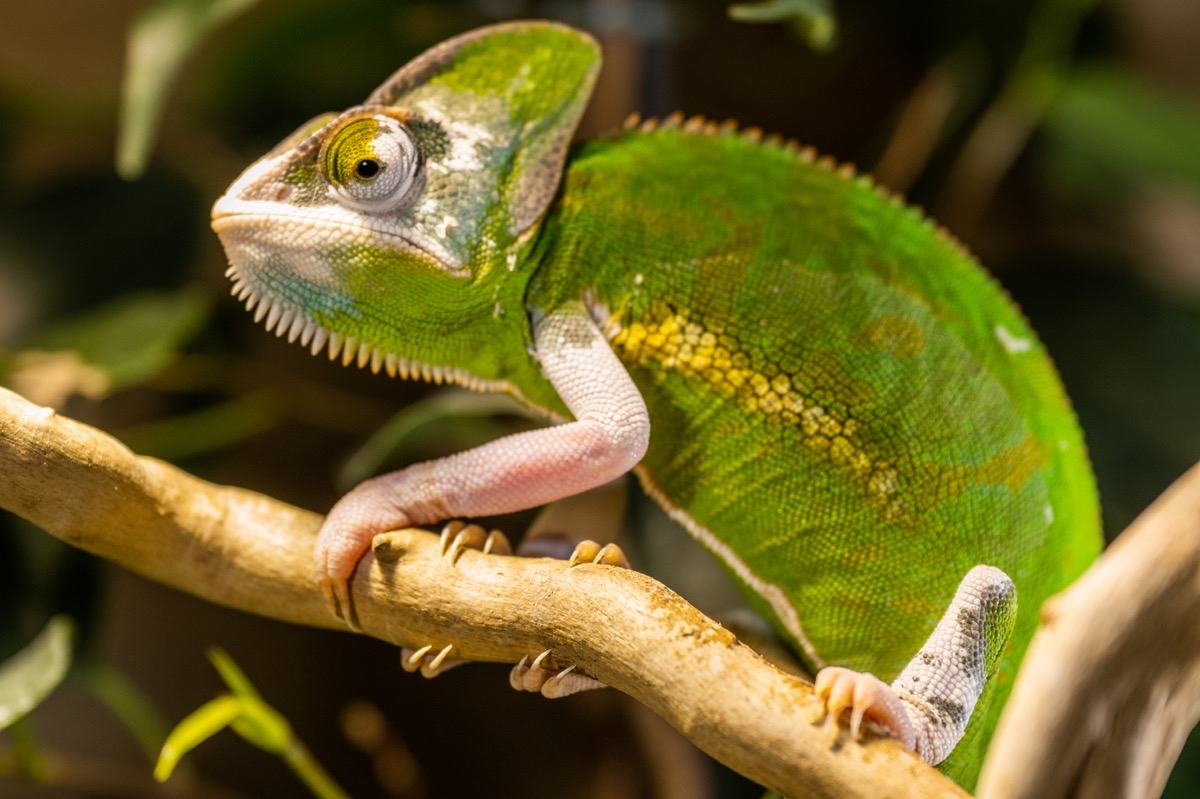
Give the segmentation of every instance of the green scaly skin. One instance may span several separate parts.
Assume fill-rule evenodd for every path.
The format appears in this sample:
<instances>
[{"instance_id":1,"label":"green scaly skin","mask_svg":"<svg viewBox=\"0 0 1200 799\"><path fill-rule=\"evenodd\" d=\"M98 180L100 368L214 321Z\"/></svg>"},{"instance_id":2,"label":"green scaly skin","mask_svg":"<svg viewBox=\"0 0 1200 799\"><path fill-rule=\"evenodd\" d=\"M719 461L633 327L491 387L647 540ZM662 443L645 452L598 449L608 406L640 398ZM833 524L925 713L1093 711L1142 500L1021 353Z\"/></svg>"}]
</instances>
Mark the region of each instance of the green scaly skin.
<instances>
[{"instance_id":1,"label":"green scaly skin","mask_svg":"<svg viewBox=\"0 0 1200 799\"><path fill-rule=\"evenodd\" d=\"M795 149L703 123L648 125L566 149L599 65L595 45L583 34L550 24L522 23L478 31L447 43L398 73L357 110L313 121L246 172L214 209L214 223L229 253L236 291L266 314L269 326L360 365L510 393L557 421L573 417L549 358L563 353L540 320L567 319L568 339L600 329L649 411L650 440L636 472L651 494L722 559L757 607L814 669L833 663L893 679L922 645L971 567L988 563L1011 576L1021 606L1006 649L999 628L984 627L991 677L963 738L941 768L969 789L1045 598L1063 588L1095 558L1100 546L1097 500L1079 429L1045 351L1013 305L961 247L908 207L855 176ZM357 548L317 564L338 598L371 530L361 508L388 503L399 484L392 478L338 503L321 537L349 536ZM415 179L378 205L338 193L382 184L354 172L365 157ZM460 504L449 492L405 505L400 491L377 524L423 523ZM403 127L418 156L388 161L389 119ZM513 489L522 500L547 499L532 489Z\"/></svg>"}]
</instances>

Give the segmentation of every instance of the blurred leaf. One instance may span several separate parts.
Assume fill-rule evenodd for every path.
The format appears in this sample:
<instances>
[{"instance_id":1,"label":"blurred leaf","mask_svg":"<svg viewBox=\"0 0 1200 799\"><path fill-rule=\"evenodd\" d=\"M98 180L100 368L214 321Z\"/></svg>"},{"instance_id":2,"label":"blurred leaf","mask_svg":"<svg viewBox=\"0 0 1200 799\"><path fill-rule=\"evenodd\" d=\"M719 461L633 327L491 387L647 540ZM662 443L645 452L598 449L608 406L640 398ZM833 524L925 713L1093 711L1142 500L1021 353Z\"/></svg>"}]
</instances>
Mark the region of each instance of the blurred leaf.
<instances>
[{"instance_id":1,"label":"blurred leaf","mask_svg":"<svg viewBox=\"0 0 1200 799\"><path fill-rule=\"evenodd\" d=\"M225 695L206 703L183 719L169 734L163 746L154 769L154 778L163 783L169 777L185 754L232 723L240 712L240 700L233 696Z\"/></svg>"},{"instance_id":2,"label":"blurred leaf","mask_svg":"<svg viewBox=\"0 0 1200 799\"><path fill-rule=\"evenodd\" d=\"M261 700L261 696L245 674L225 651L219 648L212 648L208 654L209 659L225 683L235 695L242 697L248 697Z\"/></svg>"},{"instance_id":3,"label":"blurred leaf","mask_svg":"<svg viewBox=\"0 0 1200 799\"><path fill-rule=\"evenodd\" d=\"M16 773L33 784L49 785L52 779L51 768L47 760L43 747L35 733L30 718L22 717L10 725L6 731L11 744L16 766Z\"/></svg>"},{"instance_id":4,"label":"blurred leaf","mask_svg":"<svg viewBox=\"0 0 1200 799\"><path fill-rule=\"evenodd\" d=\"M46 331L35 341L36 349L18 354L8 380L24 395L36 402L58 406L71 392L98 398L119 389L148 380L172 362L178 351L205 322L209 308L207 297L197 291L185 290L178 292L138 294L122 298L93 312L62 323Z\"/></svg>"},{"instance_id":5,"label":"blurred leaf","mask_svg":"<svg viewBox=\"0 0 1200 799\"><path fill-rule=\"evenodd\" d=\"M163 0L143 13L131 29L127 45L127 62L123 86L117 150L117 172L126 179L138 178L145 169L169 88L183 63L206 35L225 21L253 7L260 0Z\"/></svg>"},{"instance_id":6,"label":"blurred leaf","mask_svg":"<svg viewBox=\"0 0 1200 799\"><path fill-rule=\"evenodd\" d=\"M73 625L69 618L57 615L49 621L41 633L27 646L0 665L0 729L4 729L21 718L40 703L60 684L66 673L71 660Z\"/></svg>"},{"instance_id":7,"label":"blurred leaf","mask_svg":"<svg viewBox=\"0 0 1200 799\"><path fill-rule=\"evenodd\" d=\"M125 727L132 735L145 755L153 762L167 737L167 725L150 698L121 670L105 663L93 663L82 675L91 691Z\"/></svg>"},{"instance_id":8,"label":"blurred leaf","mask_svg":"<svg viewBox=\"0 0 1200 799\"><path fill-rule=\"evenodd\" d=\"M509 396L498 394L482 394L463 390L441 393L411 404L395 415L352 455L337 473L337 484L344 489L355 485L379 472L384 462L426 426L437 426L441 439L453 434L458 449L464 449L496 438L509 431L496 424L494 417L501 415L517 415L533 419L532 415Z\"/></svg>"},{"instance_id":9,"label":"blurred leaf","mask_svg":"<svg viewBox=\"0 0 1200 799\"><path fill-rule=\"evenodd\" d=\"M210 701L185 718L167 737L154 772L155 778L162 783L167 779L186 753L228 726L247 741L263 750L281 757L312 792L323 799L346 799L346 794L336 785L294 733L287 719L264 701L246 675L227 653L214 647L209 653L210 660L233 693Z\"/></svg>"},{"instance_id":10,"label":"blurred leaf","mask_svg":"<svg viewBox=\"0 0 1200 799\"><path fill-rule=\"evenodd\" d=\"M117 431L118 438L135 452L174 462L218 451L270 429L280 421L262 394L251 394L195 411L159 419Z\"/></svg>"},{"instance_id":11,"label":"blurred leaf","mask_svg":"<svg viewBox=\"0 0 1200 799\"><path fill-rule=\"evenodd\" d=\"M1200 189L1200 108L1123 72L1110 69L1094 68L1079 71L1070 77L1045 117L1044 128L1073 158L1108 170L1124 178L1186 182Z\"/></svg>"},{"instance_id":12,"label":"blurred leaf","mask_svg":"<svg viewBox=\"0 0 1200 799\"><path fill-rule=\"evenodd\" d=\"M250 696L239 696L239 714L231 723L231 728L247 741L269 753L279 755L284 754L291 746L293 739L292 728L284 716L261 700Z\"/></svg>"},{"instance_id":13,"label":"blurred leaf","mask_svg":"<svg viewBox=\"0 0 1200 799\"><path fill-rule=\"evenodd\" d=\"M741 3L730 6L728 12L732 19L743 22L758 23L770 23L790 20L812 49L819 52L827 52L834 46L837 34L837 24L830 0L759 0L759 2Z\"/></svg>"}]
</instances>

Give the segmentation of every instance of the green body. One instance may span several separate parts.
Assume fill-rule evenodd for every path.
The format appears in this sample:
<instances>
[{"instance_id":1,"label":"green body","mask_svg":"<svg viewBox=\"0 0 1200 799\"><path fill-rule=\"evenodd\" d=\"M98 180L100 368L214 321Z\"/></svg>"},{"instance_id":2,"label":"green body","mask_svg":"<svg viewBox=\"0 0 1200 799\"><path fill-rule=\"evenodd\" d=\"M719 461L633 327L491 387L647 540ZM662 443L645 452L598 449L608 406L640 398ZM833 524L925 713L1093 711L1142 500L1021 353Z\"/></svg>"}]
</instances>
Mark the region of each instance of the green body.
<instances>
[{"instance_id":1,"label":"green body","mask_svg":"<svg viewBox=\"0 0 1200 799\"><path fill-rule=\"evenodd\" d=\"M576 32L550 25L514 25L461 36L399 72L361 108L398 108L423 157L423 185L387 221L405 242L399 246L338 228L314 246L292 244L298 232L324 223L315 216L282 233L277 224L245 233L220 227L242 295L282 308L281 333L292 316L331 334L348 361L398 356L398 371L511 393L556 419L570 416L531 353L531 318L583 301L642 392L652 422L649 450L636 472L650 492L725 562L754 602L812 667L841 664L891 680L920 648L968 570L977 564L996 565L1016 582L1021 611L1007 651L946 771L971 787L987 742L1033 630L1040 604L1085 569L1100 547L1097 501L1081 435L1053 368L1020 313L963 249L919 214L855 176L790 148L705 124L646 126L566 149L599 63L593 42ZM283 144L236 183L229 196L281 198L299 213L328 206L336 189L355 178L326 143L353 122L323 119ZM454 151L455 122L465 119L490 134L464 133L473 150ZM343 136L358 158L379 134L364 125L365 146Z\"/></svg>"},{"instance_id":2,"label":"green body","mask_svg":"<svg viewBox=\"0 0 1200 799\"><path fill-rule=\"evenodd\" d=\"M1013 304L958 245L913 211L878 192L866 179L849 177L785 149L736 136L665 130L630 133L578 147L568 165L563 192L543 226L531 259L529 303L545 308L592 291L620 326L613 345L642 391L652 418L651 445L638 473L652 493L727 544L762 579L781 588L797 611L807 643L776 624L807 659L869 672L889 682L926 640L966 571L980 562L1002 568L1017 584L1020 612L1009 650L963 741L943 768L970 782L1022 655L1037 623L1037 607L1080 573L1097 554L1100 540L1094 487L1078 427L1049 360ZM763 597L749 590L759 610L779 621Z\"/></svg>"}]
</instances>

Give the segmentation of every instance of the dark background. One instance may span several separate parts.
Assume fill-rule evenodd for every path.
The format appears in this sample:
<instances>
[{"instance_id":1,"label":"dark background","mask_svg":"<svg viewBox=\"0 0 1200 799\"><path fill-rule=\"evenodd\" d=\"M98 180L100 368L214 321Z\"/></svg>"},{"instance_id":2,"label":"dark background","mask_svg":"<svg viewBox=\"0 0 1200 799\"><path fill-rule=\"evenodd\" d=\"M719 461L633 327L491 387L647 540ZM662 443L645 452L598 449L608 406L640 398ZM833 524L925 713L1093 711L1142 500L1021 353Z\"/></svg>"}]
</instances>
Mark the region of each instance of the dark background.
<instances>
[{"instance_id":1,"label":"dark background","mask_svg":"<svg viewBox=\"0 0 1200 799\"><path fill-rule=\"evenodd\" d=\"M121 180L113 167L126 39L130 26L151 4L126 0L0 1L0 382L212 481L244 486L322 512L341 494L335 476L349 455L427 388L341 368L263 333L228 295L222 252L207 225L209 206L240 170L308 117L354 104L421 49L468 28L506 18L550 16L588 27L605 45L606 67L581 135L611 132L631 110L658 116L677 110L762 127L858 165L928 210L975 251L1022 306L1052 353L1078 411L1096 468L1110 538L1200 455L1200 6L1189 0L841 2L838 41L830 53L815 53L790 25L730 22L723 2L263 0L199 40L167 100L148 169L138 180ZM504 666L471 666L429 682L401 671L393 648L349 635L295 628L214 607L73 551L11 516L0 517L0 658L26 644L54 611L73 614L81 630L73 677L29 719L42 750L61 768L50 785L35 786L15 777L11 737L0 733L0 796L168 796L148 780L150 765L100 696L114 679L132 684L153 709L134 712L148 724L172 724L222 690L204 655L210 644L225 647L353 796L696 796L757 796L758 790L713 767L644 711L610 690L553 703L509 690ZM255 797L304 795L281 762L226 732L203 745L168 787L181 795ZM439 433L415 426L389 464L436 456L525 423L518 416L470 417L447 410ZM387 745L369 755L347 741L346 708L383 720ZM1200 793L1200 746L1183 754L1167 795L1189 798ZM391 773L402 788L385 789L379 773Z\"/></svg>"}]
</instances>

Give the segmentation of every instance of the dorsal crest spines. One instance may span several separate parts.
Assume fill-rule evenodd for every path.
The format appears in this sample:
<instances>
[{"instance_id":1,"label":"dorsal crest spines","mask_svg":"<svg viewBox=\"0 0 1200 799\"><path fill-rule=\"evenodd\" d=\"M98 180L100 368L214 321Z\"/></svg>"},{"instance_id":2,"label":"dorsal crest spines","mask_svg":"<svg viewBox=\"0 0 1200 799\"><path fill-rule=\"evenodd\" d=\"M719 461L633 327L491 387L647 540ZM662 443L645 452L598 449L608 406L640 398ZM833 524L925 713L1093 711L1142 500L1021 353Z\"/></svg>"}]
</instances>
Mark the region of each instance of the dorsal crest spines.
<instances>
[{"instance_id":1,"label":"dorsal crest spines","mask_svg":"<svg viewBox=\"0 0 1200 799\"><path fill-rule=\"evenodd\" d=\"M643 117L635 111L626 117L621 126L621 132L651 133L660 130L677 130L694 135L719 136L735 136L760 145L785 150L804 162L813 164L870 189L893 205L903 207L916 216L941 239L974 262L978 260L967 246L952 233L936 222L921 207L908 205L904 196L895 190L876 182L870 174L860 172L852 162L840 162L833 156L819 153L813 145L801 145L796 139L789 139L778 133L764 133L763 129L756 126L740 128L736 120L728 119L722 122L716 122L699 115L688 117L677 111L663 118Z\"/></svg>"}]
</instances>

